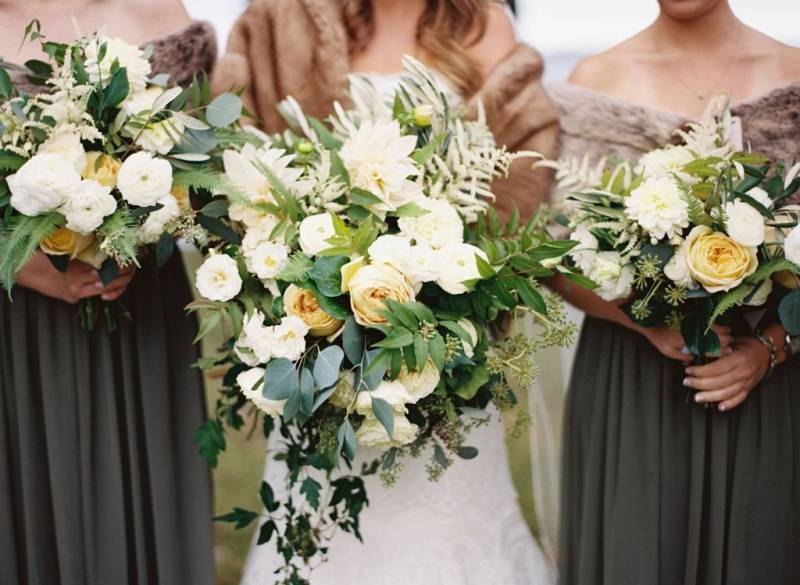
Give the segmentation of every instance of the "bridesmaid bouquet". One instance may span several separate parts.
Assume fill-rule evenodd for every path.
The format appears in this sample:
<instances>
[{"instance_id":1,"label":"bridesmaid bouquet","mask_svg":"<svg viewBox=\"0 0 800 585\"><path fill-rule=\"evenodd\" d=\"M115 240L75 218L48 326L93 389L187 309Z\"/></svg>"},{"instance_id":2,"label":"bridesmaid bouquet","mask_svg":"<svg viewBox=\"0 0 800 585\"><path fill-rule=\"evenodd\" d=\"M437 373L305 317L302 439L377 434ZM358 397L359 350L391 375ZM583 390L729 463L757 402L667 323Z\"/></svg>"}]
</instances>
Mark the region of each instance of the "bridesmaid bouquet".
<instances>
[{"instance_id":1,"label":"bridesmaid bouquet","mask_svg":"<svg viewBox=\"0 0 800 585\"><path fill-rule=\"evenodd\" d=\"M208 80L196 81L190 88L170 87L167 75L153 75L150 59L152 47L142 50L119 39L93 34L67 44L45 41L36 20L26 28L25 39L38 40L48 61L31 60L25 63L27 84L17 88L5 67L0 66L0 248L0 282L9 293L19 271L39 249L63 272L75 257L95 267L106 284L115 278L120 268L139 264L140 247L153 243L159 266L173 253L175 235L194 240L202 237L203 211L198 216L190 205L189 190L196 182L195 166L210 160L215 148L231 139L232 125L242 113L241 101L233 94L222 95L209 104ZM80 312L83 322L91 328L97 315L97 306L84 302ZM210 170L205 182L214 179Z\"/></svg>"},{"instance_id":2,"label":"bridesmaid bouquet","mask_svg":"<svg viewBox=\"0 0 800 585\"><path fill-rule=\"evenodd\" d=\"M574 191L570 194L572 238L581 243L570 252L571 263L599 285L595 291L606 300L628 299L624 307L634 320L645 326L665 324L681 331L688 349L696 356L719 354L719 340L711 327L733 307L760 307L769 301L778 303L778 313L783 326L793 334L800 334L800 207L790 206L777 209L775 205L800 189L800 163L787 170L761 156L740 151L726 96L720 96L710 104L702 120L677 133L682 142L644 154L634 167L627 162L608 167L603 160L594 170L585 164L558 164L558 179Z\"/></svg>"},{"instance_id":3,"label":"bridesmaid bouquet","mask_svg":"<svg viewBox=\"0 0 800 585\"><path fill-rule=\"evenodd\" d=\"M217 417L202 428L196 439L213 464L224 447L223 425L242 427L241 408L250 403L265 414L265 433L279 426L281 443L275 455L289 466L284 500L277 499L273 487L264 482L260 493L266 512L257 542L274 541L286 564L281 582L298 583L314 557L326 555L325 541L337 527L359 537L359 514L368 501L361 477L334 472L350 465L360 447L374 448L378 459L360 471L365 474L380 472L387 483L393 483L405 456L418 456L425 445L432 445L429 473L434 480L458 457L469 459L479 455L468 443L468 430L485 419L489 402L505 408L516 402L506 377L513 374L525 384L536 374L529 355L534 347L567 343L573 331L554 296L541 293L536 279L570 270L557 266L575 242L548 240L539 216L522 225L516 212L504 226L492 209L491 180L504 175L513 159L535 153L509 153L497 146L481 114L474 121L453 110L451 97L422 65L407 59L408 74L390 104L365 80L354 79L350 90L351 110L337 105L328 124L305 115L296 101L289 98L279 106L291 129L278 136L263 136L264 145L228 149L223 155L228 184L230 238L219 242L197 272L197 287L204 299L190 306L203 312L201 336L224 324L231 334L225 357L209 359L204 366L229 365ZM505 311L528 309L544 327L538 340L515 337L500 342L491 340L487 327ZM240 509L220 518L244 527L261 517L255 512Z\"/></svg>"}]
</instances>

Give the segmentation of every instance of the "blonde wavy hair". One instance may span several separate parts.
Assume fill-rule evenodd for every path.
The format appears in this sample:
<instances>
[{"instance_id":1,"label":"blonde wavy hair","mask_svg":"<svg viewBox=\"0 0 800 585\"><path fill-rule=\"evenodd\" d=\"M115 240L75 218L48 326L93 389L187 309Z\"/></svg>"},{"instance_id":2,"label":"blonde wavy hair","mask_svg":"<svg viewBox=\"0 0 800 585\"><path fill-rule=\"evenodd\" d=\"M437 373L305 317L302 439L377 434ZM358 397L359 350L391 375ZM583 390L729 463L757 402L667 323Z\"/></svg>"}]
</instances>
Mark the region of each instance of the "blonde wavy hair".
<instances>
[{"instance_id":1,"label":"blonde wavy hair","mask_svg":"<svg viewBox=\"0 0 800 585\"><path fill-rule=\"evenodd\" d=\"M441 71L462 95L469 97L479 90L483 82L481 73L477 65L468 55L467 48L481 40L485 34L487 18L487 6L497 0L427 0L425 9L417 25L416 39L423 53L422 58L425 63ZM364 50L374 34L373 0L342 0L344 21L347 32L349 53L353 55Z\"/></svg>"}]
</instances>

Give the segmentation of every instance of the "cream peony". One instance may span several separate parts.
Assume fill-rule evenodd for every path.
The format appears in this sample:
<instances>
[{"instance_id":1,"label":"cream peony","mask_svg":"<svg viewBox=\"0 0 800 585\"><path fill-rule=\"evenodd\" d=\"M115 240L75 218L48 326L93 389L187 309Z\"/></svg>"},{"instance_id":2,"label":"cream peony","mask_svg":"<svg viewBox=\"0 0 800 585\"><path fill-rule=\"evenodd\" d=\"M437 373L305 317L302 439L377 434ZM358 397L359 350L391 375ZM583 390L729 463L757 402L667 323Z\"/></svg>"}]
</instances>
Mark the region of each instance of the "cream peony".
<instances>
[{"instance_id":1,"label":"cream peony","mask_svg":"<svg viewBox=\"0 0 800 585\"><path fill-rule=\"evenodd\" d=\"M446 292L453 295L465 294L469 289L464 283L468 281L482 278L477 266L476 255L488 261L486 254L477 247L464 243L449 245L440 251L439 274L435 282Z\"/></svg>"},{"instance_id":2,"label":"cream peony","mask_svg":"<svg viewBox=\"0 0 800 585\"><path fill-rule=\"evenodd\" d=\"M255 367L240 373L237 377L236 381L245 397L252 402L260 410L270 416L282 416L286 400L277 401L265 398L263 394L265 369L263 368Z\"/></svg>"},{"instance_id":3,"label":"cream peony","mask_svg":"<svg viewBox=\"0 0 800 585\"><path fill-rule=\"evenodd\" d=\"M758 268L758 262L755 249L742 246L721 232L715 232L707 226L696 226L686 238L687 254L687 261L692 278L701 285L709 292L727 291L739 285Z\"/></svg>"},{"instance_id":4,"label":"cream peony","mask_svg":"<svg viewBox=\"0 0 800 585\"><path fill-rule=\"evenodd\" d=\"M360 324L366 326L387 323L387 319L380 313L385 307L385 300L390 299L402 303L415 299L415 294L408 278L396 268L389 264L373 264L360 267L348 280L347 287L350 294L350 300L355 319Z\"/></svg>"},{"instance_id":5,"label":"cream peony","mask_svg":"<svg viewBox=\"0 0 800 585\"><path fill-rule=\"evenodd\" d=\"M299 237L299 242L301 249L306 256L313 257L332 246L326 241L336 235L331 215L327 213L321 213L304 218L301 222L298 229Z\"/></svg>"},{"instance_id":6,"label":"cream peony","mask_svg":"<svg viewBox=\"0 0 800 585\"><path fill-rule=\"evenodd\" d=\"M727 233L734 241L743 246L748 247L756 247L762 244L765 238L765 219L759 211L743 200L738 199L725 205L725 225Z\"/></svg>"},{"instance_id":7,"label":"cream peony","mask_svg":"<svg viewBox=\"0 0 800 585\"><path fill-rule=\"evenodd\" d=\"M402 234L419 244L425 244L434 249L440 249L446 246L463 242L464 225L456 209L447 201L440 199L431 199L423 197L415 201L416 205L429 212L417 217L403 217L398 220L398 226Z\"/></svg>"},{"instance_id":8,"label":"cream peony","mask_svg":"<svg viewBox=\"0 0 800 585\"><path fill-rule=\"evenodd\" d=\"M309 332L309 327L301 318L294 316L288 316L283 318L280 324L272 328L274 343L272 350L273 356L277 358L284 358L293 361L299 360L306 348L306 342L305 337Z\"/></svg>"},{"instance_id":9,"label":"cream peony","mask_svg":"<svg viewBox=\"0 0 800 585\"><path fill-rule=\"evenodd\" d=\"M196 284L199 292L205 299L224 302L232 299L239 293L242 285L242 280L239 274L236 261L229 256L222 254L211 254L196 271Z\"/></svg>"},{"instance_id":10,"label":"cream peony","mask_svg":"<svg viewBox=\"0 0 800 585\"><path fill-rule=\"evenodd\" d=\"M800 226L795 226L786 238L784 242L784 254L786 259L799 266L800 266Z\"/></svg>"},{"instance_id":11,"label":"cream peony","mask_svg":"<svg viewBox=\"0 0 800 585\"><path fill-rule=\"evenodd\" d=\"M156 201L162 208L150 213L145 221L140 228L138 234L141 242L147 244L156 243L167 229L169 223L180 217L181 211L177 200L173 195L169 194Z\"/></svg>"},{"instance_id":12,"label":"cream peony","mask_svg":"<svg viewBox=\"0 0 800 585\"><path fill-rule=\"evenodd\" d=\"M411 423L405 416L399 415L395 415L393 421L393 436L390 438L383 425L374 416L367 416L361 424L356 434L357 439L360 445L370 448L375 448L382 451L406 445L411 443L416 439L419 429L416 425Z\"/></svg>"},{"instance_id":13,"label":"cream peony","mask_svg":"<svg viewBox=\"0 0 800 585\"><path fill-rule=\"evenodd\" d=\"M593 291L605 300L610 301L622 299L630 295L635 274L633 266L622 263L622 258L619 253L611 251L597 252L587 276L600 286Z\"/></svg>"},{"instance_id":14,"label":"cream peony","mask_svg":"<svg viewBox=\"0 0 800 585\"><path fill-rule=\"evenodd\" d=\"M126 159L123 163L117 176L117 186L123 198L132 205L147 207L154 205L172 191L172 168L169 162L163 159L153 157L149 152L137 152Z\"/></svg>"},{"instance_id":15,"label":"cream peony","mask_svg":"<svg viewBox=\"0 0 800 585\"><path fill-rule=\"evenodd\" d=\"M689 226L688 205L681 190L672 179L665 177L647 180L631 192L630 196L625 199L625 207L628 215L634 220L656 241L665 238L672 239L680 235L682 230Z\"/></svg>"},{"instance_id":16,"label":"cream peony","mask_svg":"<svg viewBox=\"0 0 800 585\"><path fill-rule=\"evenodd\" d=\"M38 154L57 154L62 156L70 162L78 173L82 173L86 167L87 161L87 157L79 134L68 130L57 130L44 142L39 147Z\"/></svg>"},{"instance_id":17,"label":"cream peony","mask_svg":"<svg viewBox=\"0 0 800 585\"><path fill-rule=\"evenodd\" d=\"M429 358L424 367L419 372L409 371L404 364L396 381L402 384L408 392L410 399L406 402L416 404L420 400L430 395L436 388L439 383L441 377L441 373L435 365Z\"/></svg>"},{"instance_id":18,"label":"cream peony","mask_svg":"<svg viewBox=\"0 0 800 585\"><path fill-rule=\"evenodd\" d=\"M117 201L111 194L111 188L104 186L93 180L82 180L75 191L60 210L67 220L66 227L76 232L87 235L95 231L103 222L104 218L113 213L117 208Z\"/></svg>"},{"instance_id":19,"label":"cream peony","mask_svg":"<svg viewBox=\"0 0 800 585\"><path fill-rule=\"evenodd\" d=\"M130 89L129 95L133 95L145 89L152 70L150 63L144 56L144 52L138 47L127 43L119 38L100 37L89 42L85 49L86 60L85 65L86 70L92 83L106 83L110 80L112 64L117 61L120 67L125 68ZM102 60L100 60L100 49L103 44L106 48Z\"/></svg>"},{"instance_id":20,"label":"cream peony","mask_svg":"<svg viewBox=\"0 0 800 585\"><path fill-rule=\"evenodd\" d=\"M375 206L376 211L392 211L421 195L421 188L407 178L417 175L418 170L410 155L416 146L417 136L402 136L399 123L393 120L365 121L347 137L339 153L342 160L350 176L352 186L368 191L380 199L382 203Z\"/></svg>"},{"instance_id":21,"label":"cream peony","mask_svg":"<svg viewBox=\"0 0 800 585\"><path fill-rule=\"evenodd\" d=\"M10 202L11 206L24 215L31 217L54 211L63 205L76 190L81 182L81 178L70 161L58 154L39 154L30 159L14 174L7 177L7 184L12 195Z\"/></svg>"},{"instance_id":22,"label":"cream peony","mask_svg":"<svg viewBox=\"0 0 800 585\"><path fill-rule=\"evenodd\" d=\"M287 315L299 317L308 325L310 334L316 337L323 337L333 334L343 325L342 321L333 317L321 309L313 293L290 283L283 295L284 309Z\"/></svg>"}]
</instances>

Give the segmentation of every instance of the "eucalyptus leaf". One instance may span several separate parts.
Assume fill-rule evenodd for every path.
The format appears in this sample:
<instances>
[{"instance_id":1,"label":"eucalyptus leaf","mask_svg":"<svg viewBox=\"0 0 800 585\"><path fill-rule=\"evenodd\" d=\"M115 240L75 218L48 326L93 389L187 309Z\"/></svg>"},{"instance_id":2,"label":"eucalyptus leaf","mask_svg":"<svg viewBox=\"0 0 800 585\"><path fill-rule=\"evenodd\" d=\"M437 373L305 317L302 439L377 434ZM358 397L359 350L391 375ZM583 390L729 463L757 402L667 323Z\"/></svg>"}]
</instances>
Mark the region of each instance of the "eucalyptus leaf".
<instances>
[{"instance_id":1,"label":"eucalyptus leaf","mask_svg":"<svg viewBox=\"0 0 800 585\"><path fill-rule=\"evenodd\" d=\"M351 260L345 256L325 256L317 258L308 274L314 282L321 293L327 297L334 298L342 295L341 286L341 268Z\"/></svg>"},{"instance_id":2,"label":"eucalyptus leaf","mask_svg":"<svg viewBox=\"0 0 800 585\"><path fill-rule=\"evenodd\" d=\"M794 289L782 299L779 305L779 315L781 323L786 331L793 336L800 335L800 289Z\"/></svg>"},{"instance_id":3,"label":"eucalyptus leaf","mask_svg":"<svg viewBox=\"0 0 800 585\"><path fill-rule=\"evenodd\" d=\"M335 384L339 378L341 366L344 358L344 352L340 346L332 345L319 352L313 367L313 378L319 388L326 388Z\"/></svg>"},{"instance_id":4,"label":"eucalyptus leaf","mask_svg":"<svg viewBox=\"0 0 800 585\"><path fill-rule=\"evenodd\" d=\"M301 371L300 376L301 404L301 412L308 416L312 415L315 395L315 388L314 377L309 369L304 367Z\"/></svg>"},{"instance_id":5,"label":"eucalyptus leaf","mask_svg":"<svg viewBox=\"0 0 800 585\"><path fill-rule=\"evenodd\" d=\"M224 128L233 124L241 117L243 105L241 99L236 95L232 93L224 93L215 98L208 106L206 110L206 121L212 126L218 128Z\"/></svg>"},{"instance_id":6,"label":"eucalyptus leaf","mask_svg":"<svg viewBox=\"0 0 800 585\"><path fill-rule=\"evenodd\" d=\"M337 455L337 460L343 452L350 461L354 459L357 447L357 442L355 432L349 420L346 418L340 426L337 435L338 442Z\"/></svg>"},{"instance_id":7,"label":"eucalyptus leaf","mask_svg":"<svg viewBox=\"0 0 800 585\"><path fill-rule=\"evenodd\" d=\"M299 390L299 382L297 373L293 362L284 358L278 358L271 361L266 368L264 377L265 381L263 393L265 398L272 400L286 400L295 390Z\"/></svg>"},{"instance_id":8,"label":"eucalyptus leaf","mask_svg":"<svg viewBox=\"0 0 800 585\"><path fill-rule=\"evenodd\" d=\"M394 428L394 411L388 402L384 399L372 397L371 407L375 416L385 429L390 439L393 438Z\"/></svg>"},{"instance_id":9,"label":"eucalyptus leaf","mask_svg":"<svg viewBox=\"0 0 800 585\"><path fill-rule=\"evenodd\" d=\"M356 322L352 316L346 320L342 336L344 352L351 364L355 365L360 363L364 352L364 336L362 328Z\"/></svg>"}]
</instances>

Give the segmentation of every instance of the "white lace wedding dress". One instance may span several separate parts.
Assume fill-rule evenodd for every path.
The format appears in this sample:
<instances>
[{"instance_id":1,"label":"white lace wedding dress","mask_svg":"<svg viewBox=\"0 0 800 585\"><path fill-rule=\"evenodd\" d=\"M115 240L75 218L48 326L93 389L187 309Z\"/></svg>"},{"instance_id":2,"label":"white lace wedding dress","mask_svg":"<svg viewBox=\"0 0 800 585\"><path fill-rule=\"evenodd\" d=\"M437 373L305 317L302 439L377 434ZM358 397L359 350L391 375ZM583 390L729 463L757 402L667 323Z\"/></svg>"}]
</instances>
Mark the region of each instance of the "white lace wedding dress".
<instances>
[{"instance_id":1,"label":"white lace wedding dress","mask_svg":"<svg viewBox=\"0 0 800 585\"><path fill-rule=\"evenodd\" d=\"M510 473L502 425L497 412L492 412L491 422L471 432L466 443L479 449L478 457L471 460L456 459L437 482L430 482L425 467L431 458L430 452L424 452L417 458L406 457L396 486L385 488L376 474L365 478L370 505L361 514L363 544L347 533L337 533L330 543L328 561L312 572L311 585L351 585L357 583L380 585L554 585L555 574L533 538L523 517ZM274 571L283 565L272 543L259 547L253 543L246 565L242 585L272 585L275 581ZM283 486L286 469L284 463L268 460L264 477L275 488ZM378 89L390 94L401 76L368 76ZM378 451L361 448L357 454L354 469L379 457Z\"/></svg>"}]
</instances>

